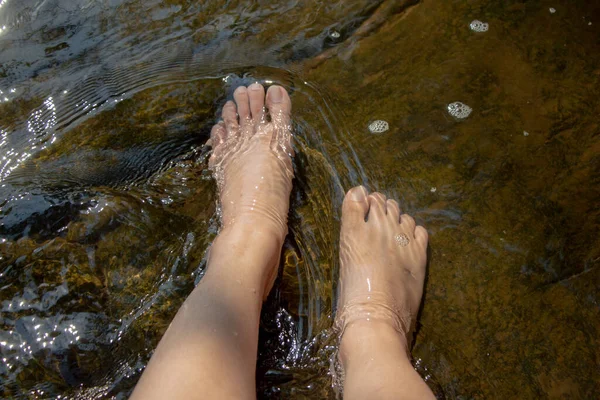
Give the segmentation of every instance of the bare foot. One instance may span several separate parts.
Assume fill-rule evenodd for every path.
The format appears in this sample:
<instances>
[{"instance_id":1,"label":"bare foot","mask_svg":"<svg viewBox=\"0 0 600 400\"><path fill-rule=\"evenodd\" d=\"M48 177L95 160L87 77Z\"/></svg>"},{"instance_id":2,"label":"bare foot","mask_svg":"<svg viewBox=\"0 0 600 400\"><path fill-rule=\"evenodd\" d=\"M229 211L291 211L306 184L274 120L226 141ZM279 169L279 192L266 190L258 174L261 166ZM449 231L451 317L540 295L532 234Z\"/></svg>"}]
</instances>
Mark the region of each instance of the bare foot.
<instances>
[{"instance_id":1,"label":"bare foot","mask_svg":"<svg viewBox=\"0 0 600 400\"><path fill-rule=\"evenodd\" d=\"M391 327L398 333L407 352L410 344L410 337L420 305L424 283L428 235L424 228L416 225L412 216L401 214L397 201L387 200L385 196L379 193L369 194L363 186L350 189L343 202L340 248L341 273L340 280L340 294L336 319L336 325L342 335L340 350L342 358L347 350L344 345L344 335L356 325L361 325L361 330L366 327L386 325Z\"/></svg>"},{"instance_id":2,"label":"bare foot","mask_svg":"<svg viewBox=\"0 0 600 400\"><path fill-rule=\"evenodd\" d=\"M265 91L260 83L247 87L239 87L234 94L235 102L227 102L222 113L223 120L213 127L211 138L213 152L209 164L218 182L223 226L211 247L206 273L180 308L153 355L131 398L140 399L248 399L256 397L255 374L260 315L263 300L271 289L276 273L283 240L287 232L287 218L293 174L291 160L290 99L283 87L271 86L266 96L266 103L271 121L265 116Z\"/></svg>"},{"instance_id":3,"label":"bare foot","mask_svg":"<svg viewBox=\"0 0 600 400\"><path fill-rule=\"evenodd\" d=\"M221 121L213 127L210 140L213 147L213 153L209 161L209 166L213 172L218 185L223 227L211 250L211 259L218 248L223 252L231 251L234 245L229 231L236 230L238 238L242 233L255 241L246 245L255 248L258 252L275 254L263 254L271 259L265 285L265 296L270 289L276 274L276 268L280 250L287 231L287 218L293 178L290 117L291 103L288 93L280 86L271 86L266 95L266 109L265 105L265 90L261 84L256 83L247 87L238 87L234 93L235 103L229 100L223 108ZM246 249L245 254L253 250Z\"/></svg>"}]
</instances>

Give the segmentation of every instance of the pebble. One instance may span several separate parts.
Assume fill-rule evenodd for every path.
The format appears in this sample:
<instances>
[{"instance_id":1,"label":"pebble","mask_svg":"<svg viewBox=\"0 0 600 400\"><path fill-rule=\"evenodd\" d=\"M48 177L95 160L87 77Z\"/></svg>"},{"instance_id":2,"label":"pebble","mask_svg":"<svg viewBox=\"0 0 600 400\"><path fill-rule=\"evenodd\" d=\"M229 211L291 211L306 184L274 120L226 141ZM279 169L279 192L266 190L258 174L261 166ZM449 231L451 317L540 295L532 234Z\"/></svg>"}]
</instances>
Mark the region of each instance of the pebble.
<instances>
[{"instance_id":1,"label":"pebble","mask_svg":"<svg viewBox=\"0 0 600 400\"><path fill-rule=\"evenodd\" d=\"M341 34L340 33L336 31L333 31L330 33L330 37L336 39L340 38L341 36Z\"/></svg>"},{"instance_id":2,"label":"pebble","mask_svg":"<svg viewBox=\"0 0 600 400\"><path fill-rule=\"evenodd\" d=\"M389 123L385 121L381 120L375 120L368 125L368 128L371 133L383 133L389 130Z\"/></svg>"},{"instance_id":3,"label":"pebble","mask_svg":"<svg viewBox=\"0 0 600 400\"><path fill-rule=\"evenodd\" d=\"M456 102L449 104L447 107L449 114L458 119L464 119L468 117L473 112L472 108L465 104L460 102Z\"/></svg>"},{"instance_id":4,"label":"pebble","mask_svg":"<svg viewBox=\"0 0 600 400\"><path fill-rule=\"evenodd\" d=\"M489 24L478 20L475 20L470 23L470 29L475 32L487 32L489 28Z\"/></svg>"},{"instance_id":5,"label":"pebble","mask_svg":"<svg viewBox=\"0 0 600 400\"><path fill-rule=\"evenodd\" d=\"M550 13L553 14L556 12L556 9L551 7L552 8L549 8Z\"/></svg>"},{"instance_id":6,"label":"pebble","mask_svg":"<svg viewBox=\"0 0 600 400\"><path fill-rule=\"evenodd\" d=\"M523 135L526 137L529 136L529 132L525 131L523 131Z\"/></svg>"},{"instance_id":7,"label":"pebble","mask_svg":"<svg viewBox=\"0 0 600 400\"><path fill-rule=\"evenodd\" d=\"M430 189L431 193L435 193L437 190L437 188L435 187L433 187Z\"/></svg>"}]
</instances>

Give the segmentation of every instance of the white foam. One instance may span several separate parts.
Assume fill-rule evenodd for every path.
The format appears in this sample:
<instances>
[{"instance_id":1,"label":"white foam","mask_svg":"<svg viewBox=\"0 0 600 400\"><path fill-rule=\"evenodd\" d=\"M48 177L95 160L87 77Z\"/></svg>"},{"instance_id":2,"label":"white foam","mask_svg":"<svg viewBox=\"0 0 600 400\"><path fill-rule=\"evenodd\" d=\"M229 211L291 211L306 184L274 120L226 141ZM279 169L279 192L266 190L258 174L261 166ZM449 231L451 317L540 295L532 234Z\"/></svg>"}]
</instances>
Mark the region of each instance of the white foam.
<instances>
[{"instance_id":1,"label":"white foam","mask_svg":"<svg viewBox=\"0 0 600 400\"><path fill-rule=\"evenodd\" d=\"M489 24L478 20L475 20L470 23L470 29L475 32L487 32L489 29Z\"/></svg>"},{"instance_id":2,"label":"white foam","mask_svg":"<svg viewBox=\"0 0 600 400\"><path fill-rule=\"evenodd\" d=\"M464 119L468 117L473 112L472 108L465 104L460 102L456 102L449 104L447 107L449 114L458 119Z\"/></svg>"},{"instance_id":3,"label":"white foam","mask_svg":"<svg viewBox=\"0 0 600 400\"><path fill-rule=\"evenodd\" d=\"M389 123L385 121L381 120L375 120L368 125L368 128L371 133L383 133L389 130Z\"/></svg>"}]
</instances>

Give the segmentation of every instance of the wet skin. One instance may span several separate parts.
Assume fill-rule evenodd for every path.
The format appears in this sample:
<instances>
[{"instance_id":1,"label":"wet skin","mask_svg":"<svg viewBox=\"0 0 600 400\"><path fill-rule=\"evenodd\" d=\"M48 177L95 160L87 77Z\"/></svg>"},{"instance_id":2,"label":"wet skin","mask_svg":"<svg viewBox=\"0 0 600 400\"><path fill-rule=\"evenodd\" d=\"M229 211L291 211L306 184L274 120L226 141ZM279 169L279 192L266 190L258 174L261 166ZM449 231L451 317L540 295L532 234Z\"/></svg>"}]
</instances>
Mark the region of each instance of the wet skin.
<instances>
[{"instance_id":1,"label":"wet skin","mask_svg":"<svg viewBox=\"0 0 600 400\"><path fill-rule=\"evenodd\" d=\"M421 300L424 284L428 236L426 230L417 225L411 216L401 213L398 203L379 193L368 193L363 186L352 188L347 194L343 202L340 247L340 295L335 324L341 335L340 348L340 359L344 373L344 399L426 399L435 397L410 363L410 339Z\"/></svg>"},{"instance_id":2,"label":"wet skin","mask_svg":"<svg viewBox=\"0 0 600 400\"><path fill-rule=\"evenodd\" d=\"M283 241L287 232L287 217L293 176L292 172L289 123L291 102L287 92L279 86L271 86L265 96L263 86L256 84L248 88L240 87L234 93L235 102L228 102L223 109L222 120L212 129L211 140L213 153L209 162L218 183L223 227L211 247L206 274L182 306L158 346L132 395L132 399L196 398L241 399L255 399L255 374L260 313L263 301L273 284ZM265 104L271 120L264 118Z\"/></svg>"},{"instance_id":3,"label":"wet skin","mask_svg":"<svg viewBox=\"0 0 600 400\"><path fill-rule=\"evenodd\" d=\"M293 177L290 116L291 102L286 90L278 86L271 87L266 94L267 109L265 109L265 92L263 86L257 83L247 87L238 87L234 93L235 102L229 101L224 106L221 121L213 127L210 140L214 149L209 164L219 187L219 199L222 215L222 234L245 227L260 235L270 238L280 249L288 230L287 219ZM263 290L266 297L276 277L279 253L265 273L266 277ZM217 246L213 245L212 257ZM220 235L215 244L219 242Z\"/></svg>"},{"instance_id":4,"label":"wet skin","mask_svg":"<svg viewBox=\"0 0 600 400\"><path fill-rule=\"evenodd\" d=\"M266 94L261 84L236 89L233 102L225 103L222 120L213 127L210 140L213 150L209 163L218 185L223 227L211 247L206 274L182 306L162 339L132 395L132 399L192 398L255 399L255 374L259 320L262 303L273 286L283 242L287 232L287 218L293 177L290 121L291 99L281 86L271 86ZM343 333L340 345L340 357L345 373L344 398L428 398L431 393L409 362L407 335L417 313L424 282L427 240L427 232L406 215L401 216L398 204L377 193L369 195L363 187L351 189L344 200L340 254L341 264L341 296L336 325ZM409 239L408 245L400 247L394 237L404 233Z\"/></svg>"}]
</instances>

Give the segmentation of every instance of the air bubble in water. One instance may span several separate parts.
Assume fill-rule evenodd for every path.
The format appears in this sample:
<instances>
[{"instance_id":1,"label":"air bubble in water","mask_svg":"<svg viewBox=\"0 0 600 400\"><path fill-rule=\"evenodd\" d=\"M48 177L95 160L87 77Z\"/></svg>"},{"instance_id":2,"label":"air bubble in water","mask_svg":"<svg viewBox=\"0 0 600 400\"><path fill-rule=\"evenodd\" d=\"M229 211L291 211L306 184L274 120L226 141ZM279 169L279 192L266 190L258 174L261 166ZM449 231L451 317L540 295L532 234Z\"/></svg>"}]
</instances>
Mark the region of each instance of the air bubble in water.
<instances>
[{"instance_id":1,"label":"air bubble in water","mask_svg":"<svg viewBox=\"0 0 600 400\"><path fill-rule=\"evenodd\" d=\"M489 24L478 20L475 20L470 23L470 29L475 32L484 32L488 31L489 27Z\"/></svg>"},{"instance_id":2,"label":"air bubble in water","mask_svg":"<svg viewBox=\"0 0 600 400\"><path fill-rule=\"evenodd\" d=\"M447 107L449 114L458 119L464 119L468 117L471 113L472 112L472 108L467 105L460 102L456 102L449 104Z\"/></svg>"},{"instance_id":3,"label":"air bubble in water","mask_svg":"<svg viewBox=\"0 0 600 400\"><path fill-rule=\"evenodd\" d=\"M383 133L389 130L389 126L388 122L381 120L378 120L371 122L368 126L369 131L372 133Z\"/></svg>"}]
</instances>

